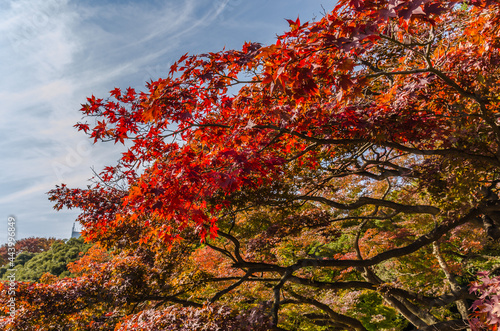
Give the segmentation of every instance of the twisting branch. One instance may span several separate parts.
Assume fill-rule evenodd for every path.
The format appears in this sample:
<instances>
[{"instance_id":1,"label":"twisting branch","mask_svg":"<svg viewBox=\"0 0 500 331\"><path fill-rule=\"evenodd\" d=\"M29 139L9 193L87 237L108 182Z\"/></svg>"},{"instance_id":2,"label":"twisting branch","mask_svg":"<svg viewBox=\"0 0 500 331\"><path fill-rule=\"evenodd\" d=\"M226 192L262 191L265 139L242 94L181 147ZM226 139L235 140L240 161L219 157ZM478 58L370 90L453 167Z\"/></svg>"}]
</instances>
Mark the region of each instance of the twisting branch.
<instances>
[{"instance_id":1,"label":"twisting branch","mask_svg":"<svg viewBox=\"0 0 500 331\"><path fill-rule=\"evenodd\" d=\"M241 246L239 240L233 236L229 234L219 230L217 233L222 237L223 237L230 240L234 245L234 251L235 255L234 257L239 263L243 263L244 261L241 255L241 251L240 253Z\"/></svg>"},{"instance_id":2,"label":"twisting branch","mask_svg":"<svg viewBox=\"0 0 500 331\"><path fill-rule=\"evenodd\" d=\"M248 271L240 280L234 283L225 289L218 292L210 299L210 302L215 302L221 298L221 297L242 284L249 278L252 273L253 272Z\"/></svg>"},{"instance_id":3,"label":"twisting branch","mask_svg":"<svg viewBox=\"0 0 500 331\"><path fill-rule=\"evenodd\" d=\"M456 296L461 290L461 288L456 281L454 276L452 275L446 262L441 254L438 242L433 242L433 255L437 258L439 265L441 269L444 273L447 281L451 288L452 293ZM464 320L467 320L469 315L467 302L463 299L460 299L456 301L456 303L459 312Z\"/></svg>"},{"instance_id":4,"label":"twisting branch","mask_svg":"<svg viewBox=\"0 0 500 331\"><path fill-rule=\"evenodd\" d=\"M226 250L211 244L207 241L205 244L212 249L219 252L225 256L229 258L234 262L237 262L237 260Z\"/></svg>"},{"instance_id":5,"label":"twisting branch","mask_svg":"<svg viewBox=\"0 0 500 331\"><path fill-rule=\"evenodd\" d=\"M317 300L300 295L290 289L286 289L286 292L290 294L293 297L301 302L309 304L314 306L322 310L335 322L351 330L362 331L367 331L367 330L360 321L349 316L338 313L333 310L327 305Z\"/></svg>"},{"instance_id":6,"label":"twisting branch","mask_svg":"<svg viewBox=\"0 0 500 331\"><path fill-rule=\"evenodd\" d=\"M433 206L423 205L406 205L386 200L367 197L361 197L355 202L349 204L345 204L330 200L324 197L318 196L308 196L304 195L294 197L294 200L314 201L319 202L332 207L343 210L353 210L368 205L373 205L381 207L385 207L390 208L396 211L407 214L426 214L435 215L439 214L440 210L439 208Z\"/></svg>"},{"instance_id":7,"label":"twisting branch","mask_svg":"<svg viewBox=\"0 0 500 331\"><path fill-rule=\"evenodd\" d=\"M278 325L278 314L280 305L281 297L281 290L290 276L291 276L293 271L289 268L285 273L280 281L277 285L275 285L273 289L274 297L273 305L271 309L273 327Z\"/></svg>"}]
</instances>

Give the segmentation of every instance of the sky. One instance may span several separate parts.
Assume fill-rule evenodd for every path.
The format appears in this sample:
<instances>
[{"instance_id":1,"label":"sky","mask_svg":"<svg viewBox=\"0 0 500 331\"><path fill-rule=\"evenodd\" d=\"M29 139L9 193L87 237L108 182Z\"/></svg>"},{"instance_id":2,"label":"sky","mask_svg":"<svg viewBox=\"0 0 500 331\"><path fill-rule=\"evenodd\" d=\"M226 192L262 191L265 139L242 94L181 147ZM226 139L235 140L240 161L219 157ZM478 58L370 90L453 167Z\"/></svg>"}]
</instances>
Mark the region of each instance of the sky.
<instances>
[{"instance_id":1,"label":"sky","mask_svg":"<svg viewBox=\"0 0 500 331\"><path fill-rule=\"evenodd\" d=\"M94 169L99 173L105 165L114 165L124 148L112 143L95 145L82 133L72 127L81 119L79 109L89 95L106 98L114 87L124 88L131 86L142 91L146 81L166 76L171 64L186 52L194 54L233 48L238 49L246 41L274 44L277 35L287 30L288 24L285 19L294 19L298 16L304 21L320 18L325 10L331 10L334 2L330 0L118 0L1 0L0 5L0 151L0 244L8 240L7 223L10 216L16 219L16 239L36 236L41 237L69 238L78 210L55 211L46 193L58 184L64 183L71 187L86 187Z\"/></svg>"}]
</instances>

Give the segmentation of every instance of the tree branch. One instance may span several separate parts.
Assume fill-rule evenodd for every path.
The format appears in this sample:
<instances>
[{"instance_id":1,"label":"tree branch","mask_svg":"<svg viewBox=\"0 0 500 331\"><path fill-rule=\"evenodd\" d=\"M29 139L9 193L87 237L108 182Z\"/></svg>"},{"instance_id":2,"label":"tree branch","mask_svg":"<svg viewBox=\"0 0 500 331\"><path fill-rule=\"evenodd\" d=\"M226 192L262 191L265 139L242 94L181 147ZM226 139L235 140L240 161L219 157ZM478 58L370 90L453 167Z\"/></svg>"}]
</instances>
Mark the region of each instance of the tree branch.
<instances>
[{"instance_id":1,"label":"tree branch","mask_svg":"<svg viewBox=\"0 0 500 331\"><path fill-rule=\"evenodd\" d=\"M423 205L405 205L401 204L391 201L381 199L377 199L368 197L361 197L355 202L348 204L339 203L320 196L308 196L305 195L301 196L297 196L292 199L296 200L315 201L338 209L349 210L353 210L368 205L373 205L377 206L390 208L399 212L407 214L428 214L435 215L439 214L440 210L439 208L433 206Z\"/></svg>"},{"instance_id":2,"label":"tree branch","mask_svg":"<svg viewBox=\"0 0 500 331\"><path fill-rule=\"evenodd\" d=\"M359 320L353 318L346 315L340 314L333 310L327 305L314 299L303 296L296 293L289 289L285 290L293 297L300 301L314 306L322 310L327 313L330 318L335 322L344 326L350 329L358 331L368 331Z\"/></svg>"}]
</instances>

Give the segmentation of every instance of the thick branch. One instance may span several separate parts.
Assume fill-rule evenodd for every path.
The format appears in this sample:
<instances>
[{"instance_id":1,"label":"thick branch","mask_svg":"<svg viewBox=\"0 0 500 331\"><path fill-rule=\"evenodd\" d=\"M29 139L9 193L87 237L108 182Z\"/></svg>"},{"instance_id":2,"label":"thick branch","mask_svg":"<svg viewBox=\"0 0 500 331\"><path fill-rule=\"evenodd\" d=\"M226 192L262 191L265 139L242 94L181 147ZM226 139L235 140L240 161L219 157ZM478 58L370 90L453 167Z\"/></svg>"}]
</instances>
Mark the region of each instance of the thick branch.
<instances>
[{"instance_id":1,"label":"thick branch","mask_svg":"<svg viewBox=\"0 0 500 331\"><path fill-rule=\"evenodd\" d=\"M373 205L377 206L390 208L399 212L407 214L427 214L436 215L440 212L439 208L433 206L423 205L406 205L386 200L367 197L361 197L355 202L349 204L345 204L333 201L323 197L317 196L305 196L298 196L294 198L295 200L314 201L319 202L324 204L338 209L349 210L353 210L368 205Z\"/></svg>"},{"instance_id":2,"label":"thick branch","mask_svg":"<svg viewBox=\"0 0 500 331\"><path fill-rule=\"evenodd\" d=\"M463 158L465 159L478 160L497 166L499 166L500 162L497 158L479 154L473 154L460 149L452 148L447 149L425 150L420 149L412 147L405 146L397 143L391 142L383 142L379 144L387 147L391 147L401 151L412 153L418 155L422 155L429 156L433 155L446 156L453 156Z\"/></svg>"},{"instance_id":3,"label":"thick branch","mask_svg":"<svg viewBox=\"0 0 500 331\"><path fill-rule=\"evenodd\" d=\"M445 275L445 277L451 288L453 294L460 292L461 288L456 281L454 276L451 273L446 262L441 254L438 242L433 242L433 253L437 259L440 266ZM457 308L461 315L463 319L468 319L468 306L466 300L461 299L456 301Z\"/></svg>"},{"instance_id":4,"label":"thick branch","mask_svg":"<svg viewBox=\"0 0 500 331\"><path fill-rule=\"evenodd\" d=\"M234 245L234 251L236 260L240 263L244 261L241 255L240 248L241 250L241 246L239 240L233 236L227 233L221 232L223 231L218 230L217 234L231 241Z\"/></svg>"},{"instance_id":5,"label":"thick branch","mask_svg":"<svg viewBox=\"0 0 500 331\"><path fill-rule=\"evenodd\" d=\"M297 276L291 276L287 279L293 283L316 288L321 289L337 290L340 289L364 289L376 291L387 294L404 298L429 307L445 306L460 299L467 299L476 300L475 296L469 294L466 287L458 289L454 294L447 294L437 297L426 296L413 292L397 288L385 287L379 287L379 284L375 284L371 282L363 281L330 282L324 282L311 279L302 278ZM278 279L266 279L269 281L278 281ZM254 279L251 278L246 281L251 281ZM255 281L260 281L260 279L255 279Z\"/></svg>"},{"instance_id":6,"label":"thick branch","mask_svg":"<svg viewBox=\"0 0 500 331\"><path fill-rule=\"evenodd\" d=\"M290 276L289 281L294 283L317 288L324 289L362 289L377 290L377 285L368 282L358 281L336 282L326 282L316 281L311 279L307 279L296 276Z\"/></svg>"},{"instance_id":7,"label":"thick branch","mask_svg":"<svg viewBox=\"0 0 500 331\"><path fill-rule=\"evenodd\" d=\"M437 227L429 233L420 237L410 244L406 246L389 250L379 254L371 258L363 260L338 260L332 259L328 260L306 259L300 260L289 268L296 270L309 266L326 267L363 267L375 265L389 259L410 254L427 245L435 241L450 230L469 221L473 220L481 214L481 208L473 208L463 217L454 221L448 221Z\"/></svg>"},{"instance_id":8,"label":"thick branch","mask_svg":"<svg viewBox=\"0 0 500 331\"><path fill-rule=\"evenodd\" d=\"M147 296L142 298L139 300L135 300L138 302L149 301L149 300L154 301L161 301L162 303L169 302L180 304L183 306L188 307L192 307L199 308L203 307L203 304L191 301L178 298L175 296Z\"/></svg>"},{"instance_id":9,"label":"thick branch","mask_svg":"<svg viewBox=\"0 0 500 331\"><path fill-rule=\"evenodd\" d=\"M232 265L236 268L249 268L255 272L260 272L273 271L283 273L290 269L294 271L307 267L363 267L372 266L393 258L404 256L410 254L431 243L437 240L443 235L454 228L469 221L473 220L482 214L481 208L473 208L464 216L454 221L449 221L442 224L427 234L420 237L410 244L406 246L385 251L368 259L363 260L359 260L315 259L303 259L298 261L294 264L286 268L271 264L251 262L239 262Z\"/></svg>"},{"instance_id":10,"label":"thick branch","mask_svg":"<svg viewBox=\"0 0 500 331\"><path fill-rule=\"evenodd\" d=\"M277 326L278 324L278 315L281 299L281 291L286 282L291 275L292 272L289 270L287 270L278 284L273 288L274 296L274 300L273 305L271 309L272 318L273 322L273 326Z\"/></svg>"},{"instance_id":11,"label":"thick branch","mask_svg":"<svg viewBox=\"0 0 500 331\"><path fill-rule=\"evenodd\" d=\"M423 327L428 326L427 325L420 317L416 315L411 311L410 311L406 305L396 298L394 296L386 294L383 294L384 299L395 309L400 313L409 321L415 326L419 328L419 329Z\"/></svg>"},{"instance_id":12,"label":"thick branch","mask_svg":"<svg viewBox=\"0 0 500 331\"><path fill-rule=\"evenodd\" d=\"M394 142L387 141L385 142L377 142L377 145L381 146L394 148L398 150L412 153L418 155L427 155L454 156L468 159L479 160L498 166L500 162L497 158L479 154L473 154L469 152L455 148L441 149L428 150L405 146ZM312 137L309 136L305 133L282 128L272 125L257 125L253 128L260 129L270 129L289 134L300 138L306 141L313 142L322 145L348 145L363 144L369 142L367 139L332 139Z\"/></svg>"}]
</instances>

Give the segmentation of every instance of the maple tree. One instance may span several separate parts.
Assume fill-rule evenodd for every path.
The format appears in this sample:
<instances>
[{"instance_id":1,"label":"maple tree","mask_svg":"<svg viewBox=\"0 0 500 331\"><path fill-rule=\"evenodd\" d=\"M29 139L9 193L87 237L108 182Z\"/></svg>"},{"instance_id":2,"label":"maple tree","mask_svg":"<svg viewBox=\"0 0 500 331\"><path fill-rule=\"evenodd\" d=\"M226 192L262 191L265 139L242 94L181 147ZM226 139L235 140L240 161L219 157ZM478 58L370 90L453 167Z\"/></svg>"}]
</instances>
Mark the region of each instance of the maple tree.
<instances>
[{"instance_id":1,"label":"maple tree","mask_svg":"<svg viewBox=\"0 0 500 331\"><path fill-rule=\"evenodd\" d=\"M497 331L500 321L500 276L495 277L491 279L488 272L482 272L478 274L480 276L478 281L473 283L470 289L470 292L479 292L480 296L479 299L474 302L472 306L476 317L471 320L472 331L490 328Z\"/></svg>"},{"instance_id":2,"label":"maple tree","mask_svg":"<svg viewBox=\"0 0 500 331\"><path fill-rule=\"evenodd\" d=\"M149 82L147 92L113 89L108 100L91 96L81 110L87 119L75 126L96 142L111 141L129 146L117 165L105 169L87 189L72 189L62 184L49 193L57 208L79 208L84 238L99 245L69 269L80 276L62 280L46 275L39 284L19 283L20 314L13 320L4 319L4 326L27 330L37 325L65 325L71 329L155 329L169 327L173 330L258 329L295 330L370 330L498 328L498 313L489 303L498 301L497 283L479 273L482 284L468 287L480 269L499 273L500 205L498 194L500 155L500 5L497 1L371 0L342 0L318 22L289 21L291 29L270 46L247 42L242 49L183 56L172 66L168 77ZM473 320L469 323L470 305L475 299Z\"/></svg>"}]
</instances>

